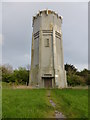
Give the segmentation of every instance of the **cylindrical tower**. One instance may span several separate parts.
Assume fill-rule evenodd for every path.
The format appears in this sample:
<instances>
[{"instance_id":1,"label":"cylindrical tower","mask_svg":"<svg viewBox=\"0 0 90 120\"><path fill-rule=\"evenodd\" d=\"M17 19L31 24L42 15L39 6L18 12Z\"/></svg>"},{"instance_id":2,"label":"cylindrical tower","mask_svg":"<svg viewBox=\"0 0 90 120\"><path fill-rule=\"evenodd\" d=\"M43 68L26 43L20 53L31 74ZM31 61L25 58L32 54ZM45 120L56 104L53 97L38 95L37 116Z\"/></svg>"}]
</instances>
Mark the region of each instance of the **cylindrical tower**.
<instances>
[{"instance_id":1,"label":"cylindrical tower","mask_svg":"<svg viewBox=\"0 0 90 120\"><path fill-rule=\"evenodd\" d=\"M46 88L51 87L55 88L53 87L63 88L67 87L66 74L64 68L63 53L62 36L61 28L62 20L62 16L58 16L58 14L53 11L49 10L42 10L44 11L39 11L39 13L35 16L33 18L33 26L32 43L32 49L31 62L30 79L30 85L37 86L41 88L46 87Z\"/></svg>"}]
</instances>

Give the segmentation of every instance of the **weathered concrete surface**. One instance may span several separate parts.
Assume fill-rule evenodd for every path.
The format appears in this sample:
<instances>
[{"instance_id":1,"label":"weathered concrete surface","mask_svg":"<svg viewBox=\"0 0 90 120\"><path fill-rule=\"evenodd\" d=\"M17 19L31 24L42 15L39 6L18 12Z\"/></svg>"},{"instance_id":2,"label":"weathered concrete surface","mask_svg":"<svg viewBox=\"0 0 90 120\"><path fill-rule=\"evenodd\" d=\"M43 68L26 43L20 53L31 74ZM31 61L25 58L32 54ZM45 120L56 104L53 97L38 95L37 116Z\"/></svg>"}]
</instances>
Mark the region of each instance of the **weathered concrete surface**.
<instances>
[{"instance_id":1,"label":"weathered concrete surface","mask_svg":"<svg viewBox=\"0 0 90 120\"><path fill-rule=\"evenodd\" d=\"M61 26L62 22L62 16L58 16L54 11L49 10L45 10L43 11L39 11L39 13L35 16L33 18L33 25L32 42L32 48L31 63L30 80L30 85L37 86L41 88L48 87L53 87L63 88L67 87L66 74L65 70L64 69L63 51L62 38ZM47 80L52 82L46 82L46 79L49 79Z\"/></svg>"}]
</instances>

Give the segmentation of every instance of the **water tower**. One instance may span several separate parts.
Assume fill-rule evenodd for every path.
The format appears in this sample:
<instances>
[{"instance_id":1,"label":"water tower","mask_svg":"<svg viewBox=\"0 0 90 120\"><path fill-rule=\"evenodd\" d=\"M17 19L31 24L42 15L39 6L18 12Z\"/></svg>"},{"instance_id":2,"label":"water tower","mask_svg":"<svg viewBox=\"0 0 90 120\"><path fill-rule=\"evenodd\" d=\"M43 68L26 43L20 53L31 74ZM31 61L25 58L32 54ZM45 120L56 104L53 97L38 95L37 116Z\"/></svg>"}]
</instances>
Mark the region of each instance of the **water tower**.
<instances>
[{"instance_id":1,"label":"water tower","mask_svg":"<svg viewBox=\"0 0 90 120\"><path fill-rule=\"evenodd\" d=\"M33 25L32 42L31 59L31 68L30 73L29 84L33 86L37 86L40 88L53 88L57 87L59 88L63 88L67 87L66 74L64 67L63 53L62 36L61 26L62 22L62 16L60 16L56 13L54 11L48 10L42 10L44 11L39 11L39 13L35 16L33 18Z\"/></svg>"}]
</instances>

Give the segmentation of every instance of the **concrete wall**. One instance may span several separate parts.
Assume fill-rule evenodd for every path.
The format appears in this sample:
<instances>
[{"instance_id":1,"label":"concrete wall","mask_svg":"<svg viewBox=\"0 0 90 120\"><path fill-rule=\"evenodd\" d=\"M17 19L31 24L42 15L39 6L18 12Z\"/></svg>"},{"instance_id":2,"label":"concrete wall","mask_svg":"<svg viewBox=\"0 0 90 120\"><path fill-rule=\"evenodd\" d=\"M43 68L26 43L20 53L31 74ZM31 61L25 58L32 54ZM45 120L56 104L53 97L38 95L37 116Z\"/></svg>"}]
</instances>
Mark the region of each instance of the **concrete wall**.
<instances>
[{"instance_id":1,"label":"concrete wall","mask_svg":"<svg viewBox=\"0 0 90 120\"><path fill-rule=\"evenodd\" d=\"M44 77L52 77L52 87L56 87L63 88L67 86L66 76L64 68L63 57L63 51L62 38L61 27L62 19L61 15L60 18L55 12L51 11L49 11L45 10L38 13L37 16L33 17L33 26L32 43L32 52L31 65L30 80L30 84L36 86L38 83L39 87L44 87Z\"/></svg>"}]
</instances>

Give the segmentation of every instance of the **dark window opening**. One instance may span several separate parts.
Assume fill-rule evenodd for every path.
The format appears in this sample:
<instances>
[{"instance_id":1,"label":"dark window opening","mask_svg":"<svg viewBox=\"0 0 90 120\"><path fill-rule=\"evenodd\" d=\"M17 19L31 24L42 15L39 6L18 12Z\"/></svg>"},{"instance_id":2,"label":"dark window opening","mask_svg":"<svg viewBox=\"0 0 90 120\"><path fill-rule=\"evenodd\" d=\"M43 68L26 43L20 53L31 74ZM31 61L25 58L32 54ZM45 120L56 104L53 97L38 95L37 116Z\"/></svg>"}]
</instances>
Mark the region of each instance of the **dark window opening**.
<instances>
[{"instance_id":1,"label":"dark window opening","mask_svg":"<svg viewBox=\"0 0 90 120\"><path fill-rule=\"evenodd\" d=\"M45 39L45 47L49 47L49 39Z\"/></svg>"}]
</instances>

